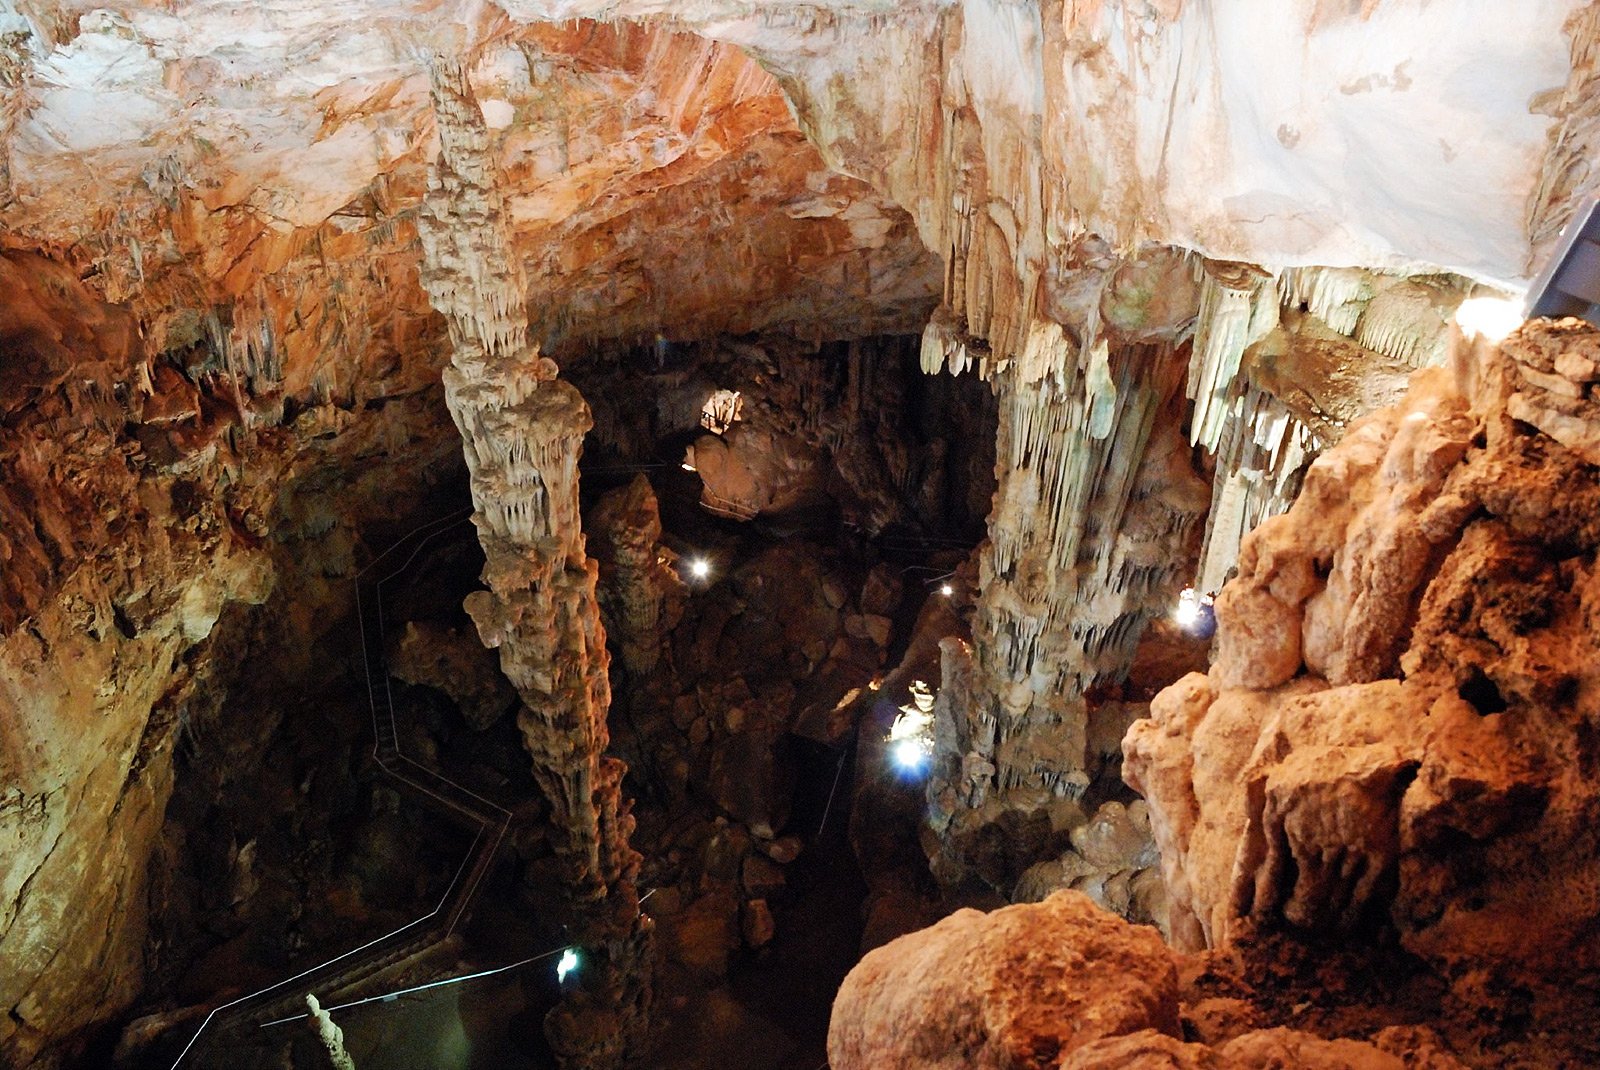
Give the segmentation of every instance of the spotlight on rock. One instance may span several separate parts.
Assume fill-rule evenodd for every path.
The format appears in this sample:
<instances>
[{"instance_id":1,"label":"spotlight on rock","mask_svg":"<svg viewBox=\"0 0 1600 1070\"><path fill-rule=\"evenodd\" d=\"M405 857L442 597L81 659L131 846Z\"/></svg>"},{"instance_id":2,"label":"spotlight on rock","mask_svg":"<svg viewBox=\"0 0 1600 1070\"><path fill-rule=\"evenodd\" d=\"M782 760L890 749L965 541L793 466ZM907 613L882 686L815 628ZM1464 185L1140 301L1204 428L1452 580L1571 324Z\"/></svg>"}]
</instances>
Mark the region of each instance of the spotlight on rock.
<instances>
[{"instance_id":1,"label":"spotlight on rock","mask_svg":"<svg viewBox=\"0 0 1600 1070\"><path fill-rule=\"evenodd\" d=\"M1188 628L1199 620L1199 607L1198 596L1193 588L1185 588L1180 594L1178 604L1174 614L1174 619L1181 627Z\"/></svg>"},{"instance_id":2,"label":"spotlight on rock","mask_svg":"<svg viewBox=\"0 0 1600 1070\"><path fill-rule=\"evenodd\" d=\"M568 948L563 951L556 965L556 972L558 983L564 982L568 974L578 968L580 961L576 949Z\"/></svg>"},{"instance_id":3,"label":"spotlight on rock","mask_svg":"<svg viewBox=\"0 0 1600 1070\"><path fill-rule=\"evenodd\" d=\"M927 752L918 739L903 739L893 744L890 749L891 759L897 769L909 774L920 773L928 758Z\"/></svg>"},{"instance_id":4,"label":"spotlight on rock","mask_svg":"<svg viewBox=\"0 0 1600 1070\"><path fill-rule=\"evenodd\" d=\"M1191 588L1185 588L1180 594L1178 604L1173 614L1175 623L1186 633L1196 638L1208 639L1214 634L1216 626L1213 598L1210 594L1203 595Z\"/></svg>"},{"instance_id":5,"label":"spotlight on rock","mask_svg":"<svg viewBox=\"0 0 1600 1070\"><path fill-rule=\"evenodd\" d=\"M923 772L933 752L933 714L935 699L932 689L923 681L916 679L909 688L913 702L901 707L887 737L889 759L895 768L905 775L917 775Z\"/></svg>"},{"instance_id":6,"label":"spotlight on rock","mask_svg":"<svg viewBox=\"0 0 1600 1070\"><path fill-rule=\"evenodd\" d=\"M1512 299L1485 296L1465 299L1457 308L1455 318L1463 334L1469 337L1478 336L1491 343L1497 343L1521 326L1525 318L1520 305Z\"/></svg>"}]
</instances>

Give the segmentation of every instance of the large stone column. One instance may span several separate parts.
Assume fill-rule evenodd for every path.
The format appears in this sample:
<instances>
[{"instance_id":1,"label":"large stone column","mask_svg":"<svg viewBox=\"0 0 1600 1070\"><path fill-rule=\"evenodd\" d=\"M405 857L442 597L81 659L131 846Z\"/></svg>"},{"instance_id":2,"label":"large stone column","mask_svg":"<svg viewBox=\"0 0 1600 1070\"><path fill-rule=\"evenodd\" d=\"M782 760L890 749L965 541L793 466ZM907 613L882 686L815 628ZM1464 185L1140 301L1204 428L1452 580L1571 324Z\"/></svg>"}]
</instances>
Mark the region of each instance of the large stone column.
<instances>
[{"instance_id":1,"label":"large stone column","mask_svg":"<svg viewBox=\"0 0 1600 1070\"><path fill-rule=\"evenodd\" d=\"M573 989L547 1020L546 1031L563 1066L590 1068L621 1066L641 1054L648 1012L650 921L640 910L635 881L640 857L627 845L634 821L620 793L624 764L606 756L609 660L596 599L597 566L586 554L578 503L578 460L591 415L581 396L528 341L522 272L509 244L490 139L462 64L440 60L430 71L440 142L419 227L424 249L423 281L431 302L446 318L453 356L443 374L447 403L463 439L488 589L469 596L466 605L486 645L499 650L502 670L523 699L518 721L538 781L551 806L551 842L562 871L569 927L585 958Z\"/></svg>"}]
</instances>

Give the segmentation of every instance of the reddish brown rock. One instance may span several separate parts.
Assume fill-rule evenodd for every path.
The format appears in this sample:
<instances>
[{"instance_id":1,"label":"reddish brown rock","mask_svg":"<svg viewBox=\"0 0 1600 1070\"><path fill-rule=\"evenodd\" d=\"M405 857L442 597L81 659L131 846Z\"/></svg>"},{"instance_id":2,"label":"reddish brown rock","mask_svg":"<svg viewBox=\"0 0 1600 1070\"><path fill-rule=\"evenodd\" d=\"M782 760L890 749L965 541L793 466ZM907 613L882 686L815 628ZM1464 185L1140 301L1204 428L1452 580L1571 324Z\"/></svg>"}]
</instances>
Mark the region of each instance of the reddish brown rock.
<instances>
[{"instance_id":1,"label":"reddish brown rock","mask_svg":"<svg viewBox=\"0 0 1600 1070\"><path fill-rule=\"evenodd\" d=\"M1370 1043L1354 1039L1329 1039L1291 1028L1256 1028L1260 1013L1242 1000L1209 998L1179 1014L1178 965L1185 960L1156 939L1152 930L1118 920L1075 892L1062 892L1039 904L1006 907L985 915L968 909L870 952L847 978L835 1002L829 1037L830 1065L841 1070L949 1070L984 1067L1091 1070L1403 1070L1462 1070L1426 1029L1391 1028ZM1198 1041L1183 1040L1189 1030Z\"/></svg>"},{"instance_id":2,"label":"reddish brown rock","mask_svg":"<svg viewBox=\"0 0 1600 1070\"><path fill-rule=\"evenodd\" d=\"M986 915L964 909L927 929L905 936L868 954L847 977L838 994L829 1033L829 1063L838 1070L893 1070L897 1068L1040 1068L1057 1066L1063 1057L1095 1039L1152 1028L1175 1037L1178 1032L1177 976L1167 951L1153 930L1134 927L1100 910L1078 893L1062 892L1040 904L1009 907Z\"/></svg>"},{"instance_id":3,"label":"reddish brown rock","mask_svg":"<svg viewBox=\"0 0 1600 1070\"><path fill-rule=\"evenodd\" d=\"M387 665L394 676L409 683L434 687L454 700L469 725L479 731L487 728L507 712L517 697L515 692L499 671L495 657L474 636L426 622L408 622L389 651Z\"/></svg>"},{"instance_id":4,"label":"reddish brown rock","mask_svg":"<svg viewBox=\"0 0 1600 1070\"><path fill-rule=\"evenodd\" d=\"M1127 778L1147 796L1173 902L1174 938L1184 947L1222 944L1248 925L1287 923L1303 931L1353 933L1392 926L1405 947L1438 965L1477 965L1530 978L1579 975L1600 965L1600 946L1587 936L1600 921L1600 788L1578 771L1600 720L1596 606L1600 606L1600 472L1585 455L1508 416L1508 396L1532 389L1525 366L1556 376L1560 351L1593 346L1589 327L1533 322L1478 371L1472 409L1438 374L1421 375L1402 406L1375 416L1317 462L1295 507L1247 538L1240 573L1218 602L1220 657L1209 678L1192 675L1160 695L1125 740ZM1269 605L1285 617L1271 631L1259 627ZM1284 675L1299 634L1305 662Z\"/></svg>"},{"instance_id":5,"label":"reddish brown rock","mask_svg":"<svg viewBox=\"0 0 1600 1070\"><path fill-rule=\"evenodd\" d=\"M753 949L758 949L770 943L776 932L776 924L767 900L760 898L747 900L741 907L741 932L745 945Z\"/></svg>"}]
</instances>

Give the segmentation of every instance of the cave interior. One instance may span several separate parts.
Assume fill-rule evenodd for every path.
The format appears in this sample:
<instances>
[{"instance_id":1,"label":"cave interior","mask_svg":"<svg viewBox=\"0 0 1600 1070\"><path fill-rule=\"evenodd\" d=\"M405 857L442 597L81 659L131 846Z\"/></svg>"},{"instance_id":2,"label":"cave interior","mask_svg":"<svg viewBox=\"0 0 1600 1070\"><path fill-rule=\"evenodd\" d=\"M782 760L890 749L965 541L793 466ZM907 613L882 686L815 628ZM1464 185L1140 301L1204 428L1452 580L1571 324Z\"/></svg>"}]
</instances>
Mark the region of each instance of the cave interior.
<instances>
[{"instance_id":1,"label":"cave interior","mask_svg":"<svg viewBox=\"0 0 1600 1070\"><path fill-rule=\"evenodd\" d=\"M1583 274L1599 262L1600 3L1239 0L470 1L0 0L0 1009L3 1067L749 1070L1023 1068L1455 1070L1600 1066L1600 330Z\"/></svg>"}]
</instances>

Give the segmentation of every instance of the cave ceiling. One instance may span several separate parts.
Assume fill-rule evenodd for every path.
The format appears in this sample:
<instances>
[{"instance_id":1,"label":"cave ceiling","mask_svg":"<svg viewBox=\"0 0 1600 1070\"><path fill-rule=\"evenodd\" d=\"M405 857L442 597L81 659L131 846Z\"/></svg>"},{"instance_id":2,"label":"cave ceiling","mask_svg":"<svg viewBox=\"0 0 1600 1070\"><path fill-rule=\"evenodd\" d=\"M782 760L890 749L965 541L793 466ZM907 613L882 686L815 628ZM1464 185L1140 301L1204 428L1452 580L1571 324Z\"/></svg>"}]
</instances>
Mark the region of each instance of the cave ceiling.
<instances>
[{"instance_id":1,"label":"cave ceiling","mask_svg":"<svg viewBox=\"0 0 1600 1070\"><path fill-rule=\"evenodd\" d=\"M931 3L564 2L448 3L62 3L10 0L0 6L5 158L0 174L0 226L8 241L65 255L108 300L131 304L156 350L192 334L194 316L227 305L243 331L267 324L287 358L288 392L339 389L325 355L347 339L404 335L406 315L428 318L415 277L414 217L436 142L425 69L434 56L465 56L501 157L535 332L547 343L777 329L830 337L920 328L945 270L969 247L998 303L1025 304L1067 323L1071 271L1089 234L1122 251L1153 241L1277 269L1298 265L1449 271L1508 286L1526 278L1583 186L1593 20L1569 0L1539 0L1467 19L1457 5L1309 1L1269 5Z\"/></svg>"},{"instance_id":2,"label":"cave ceiling","mask_svg":"<svg viewBox=\"0 0 1600 1070\"><path fill-rule=\"evenodd\" d=\"M9 147L0 195L0 226L9 245L39 248L70 262L98 293L137 312L151 353L185 347L210 326L281 382L282 394L312 403L348 396L402 362L421 378L438 374L441 333L418 286L415 220L437 139L425 72L437 55L469 54L485 118L496 137L515 248L529 280L529 317L546 347L778 330L809 338L919 329L936 293L939 272L904 212L861 182L829 169L801 133L775 80L737 48L660 24L582 21L516 23L495 7L361 4L30 6L6 16Z\"/></svg>"},{"instance_id":3,"label":"cave ceiling","mask_svg":"<svg viewBox=\"0 0 1600 1070\"><path fill-rule=\"evenodd\" d=\"M727 335L788 335L804 343L923 331L923 370L975 368L997 380L996 495L977 577L973 710L1007 727L949 826L999 793L1083 792L1100 757L1081 698L1125 671L1140 632L1182 581L1180 551L1209 508L1205 575L1227 573L1246 529L1289 504L1308 458L1442 354L1453 311L1475 286L1522 287L1593 184L1600 126L1600 4L1575 0L508 0L66 0L0 0L0 848L0 1062L18 1063L123 1011L142 989L149 902L184 711L223 701L207 674L250 638L231 604L273 605L298 652L335 623L373 523L425 513L462 464L440 383L451 339L425 293L421 214L440 140L429 75L465 72L449 99L477 102L492 157L443 218L488 221L498 259L458 288L462 318L523 325L491 282L525 278L526 334L568 372L582 355ZM616 426L647 400L641 388L595 405ZM1199 447L1213 455L1212 490L1191 469ZM983 455L952 435L951 470ZM911 487L911 446L885 455ZM865 389L851 403L893 411L893 399ZM218 657L194 654L221 622ZM862 459L884 439L845 442Z\"/></svg>"}]
</instances>

